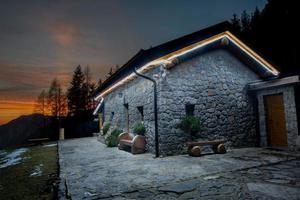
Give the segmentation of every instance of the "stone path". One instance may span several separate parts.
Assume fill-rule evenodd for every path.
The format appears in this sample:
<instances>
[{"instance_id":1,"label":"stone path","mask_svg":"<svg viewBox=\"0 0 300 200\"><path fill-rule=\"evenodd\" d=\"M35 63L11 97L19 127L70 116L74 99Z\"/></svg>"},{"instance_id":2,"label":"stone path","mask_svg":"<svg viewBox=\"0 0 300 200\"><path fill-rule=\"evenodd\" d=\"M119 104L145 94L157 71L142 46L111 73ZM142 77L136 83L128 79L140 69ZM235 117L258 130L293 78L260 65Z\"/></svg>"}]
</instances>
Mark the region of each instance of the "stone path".
<instances>
[{"instance_id":1,"label":"stone path","mask_svg":"<svg viewBox=\"0 0 300 200\"><path fill-rule=\"evenodd\" d=\"M60 188L60 198L64 200L66 192L70 195L72 199L300 199L300 161L299 154L291 154L259 148L251 148L237 149L230 151L226 154L219 154L207 155L197 158L184 155L159 158L154 159L152 154L133 155L115 148L107 148L95 138L82 138L59 142L60 172L61 181Z\"/></svg>"}]
</instances>

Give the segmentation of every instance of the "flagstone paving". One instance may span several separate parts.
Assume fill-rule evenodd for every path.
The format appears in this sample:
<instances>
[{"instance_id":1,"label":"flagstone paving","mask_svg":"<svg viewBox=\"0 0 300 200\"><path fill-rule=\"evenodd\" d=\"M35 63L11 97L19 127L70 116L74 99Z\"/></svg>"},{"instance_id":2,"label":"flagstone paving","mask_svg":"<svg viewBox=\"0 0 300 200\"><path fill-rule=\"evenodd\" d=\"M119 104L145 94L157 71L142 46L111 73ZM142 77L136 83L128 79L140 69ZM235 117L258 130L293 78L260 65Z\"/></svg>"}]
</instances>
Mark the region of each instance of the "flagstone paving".
<instances>
[{"instance_id":1,"label":"flagstone paving","mask_svg":"<svg viewBox=\"0 0 300 200\"><path fill-rule=\"evenodd\" d=\"M116 148L108 148L93 137L91 138L86 138L67 140L59 142L59 152L60 174L61 181L59 194L61 199L68 197L75 199L300 199L300 153L289 153L259 148L246 148L230 150L227 154L210 154L199 157L190 157L186 155L172 156L160 158L153 158L153 154L147 154L133 155L124 151L120 151Z\"/></svg>"}]
</instances>

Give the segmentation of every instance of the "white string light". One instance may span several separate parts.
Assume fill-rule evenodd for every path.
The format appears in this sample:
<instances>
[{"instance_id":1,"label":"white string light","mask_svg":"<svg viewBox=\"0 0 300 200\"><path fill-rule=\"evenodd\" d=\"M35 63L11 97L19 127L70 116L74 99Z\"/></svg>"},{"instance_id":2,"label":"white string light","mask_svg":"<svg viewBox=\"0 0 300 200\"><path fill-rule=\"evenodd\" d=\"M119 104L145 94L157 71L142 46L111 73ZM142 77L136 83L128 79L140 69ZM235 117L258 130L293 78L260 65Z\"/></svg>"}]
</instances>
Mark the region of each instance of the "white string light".
<instances>
[{"instance_id":1,"label":"white string light","mask_svg":"<svg viewBox=\"0 0 300 200\"><path fill-rule=\"evenodd\" d=\"M279 75L279 71L275 69L272 65L265 60L252 50L241 41L228 31L224 32L216 35L209 38L176 51L171 53L167 55L152 61L144 65L140 68L138 70L139 73L142 73L151 67L156 67L162 64L166 65L172 63L172 60L178 58L178 57L188 53L196 50L202 47L224 38L228 39L231 42L237 46L244 52L252 58L273 75L277 76ZM129 81L135 79L137 76L133 73L131 73L131 74L127 76L99 94L95 99L97 100L107 94L113 91L113 90Z\"/></svg>"}]
</instances>

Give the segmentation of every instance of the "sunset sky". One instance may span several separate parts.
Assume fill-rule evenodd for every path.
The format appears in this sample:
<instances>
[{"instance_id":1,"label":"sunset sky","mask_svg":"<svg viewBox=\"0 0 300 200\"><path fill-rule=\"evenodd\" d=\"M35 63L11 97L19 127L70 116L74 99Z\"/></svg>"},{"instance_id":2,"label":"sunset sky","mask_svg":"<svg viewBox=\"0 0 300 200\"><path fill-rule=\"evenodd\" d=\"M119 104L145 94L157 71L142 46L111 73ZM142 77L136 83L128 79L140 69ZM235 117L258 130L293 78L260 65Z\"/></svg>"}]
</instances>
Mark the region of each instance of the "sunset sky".
<instances>
[{"instance_id":1,"label":"sunset sky","mask_svg":"<svg viewBox=\"0 0 300 200\"><path fill-rule=\"evenodd\" d=\"M231 18L233 13L240 13L244 10L252 11L256 7L263 8L267 0L211 0L207 1L201 0L154 0L148 1L144 0L108 0L90 1L30 0L22 1L2 0L0 4L0 124L3 124L23 114L33 113L33 104L40 91L48 87L52 79L57 78L66 89L72 73L76 65L89 66L92 72L94 81L104 77L111 66L122 65L141 48L145 49L190 33Z\"/></svg>"}]
</instances>

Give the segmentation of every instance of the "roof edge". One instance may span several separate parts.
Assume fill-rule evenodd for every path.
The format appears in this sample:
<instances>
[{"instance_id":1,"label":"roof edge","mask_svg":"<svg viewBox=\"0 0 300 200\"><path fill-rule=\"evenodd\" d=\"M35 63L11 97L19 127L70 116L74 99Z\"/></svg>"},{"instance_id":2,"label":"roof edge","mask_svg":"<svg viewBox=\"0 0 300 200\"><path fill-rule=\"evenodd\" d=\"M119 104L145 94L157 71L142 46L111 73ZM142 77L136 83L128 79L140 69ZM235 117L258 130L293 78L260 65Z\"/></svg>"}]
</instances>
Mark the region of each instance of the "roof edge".
<instances>
[{"instance_id":1,"label":"roof edge","mask_svg":"<svg viewBox=\"0 0 300 200\"><path fill-rule=\"evenodd\" d=\"M149 70L162 64L168 65L176 62L173 60L182 55L196 50L219 40L226 39L233 43L249 56L258 62L260 65L274 76L276 77L279 75L279 71L267 61L264 59L249 47L236 37L232 33L228 31L223 31L225 32L220 33L208 38L187 46L176 51L168 54L157 59L151 61L140 67L138 70L140 73L144 73ZM101 97L109 93L114 90L118 87L136 78L136 76L132 71L132 73L120 80L110 87L98 94L95 99L97 100Z\"/></svg>"}]
</instances>

